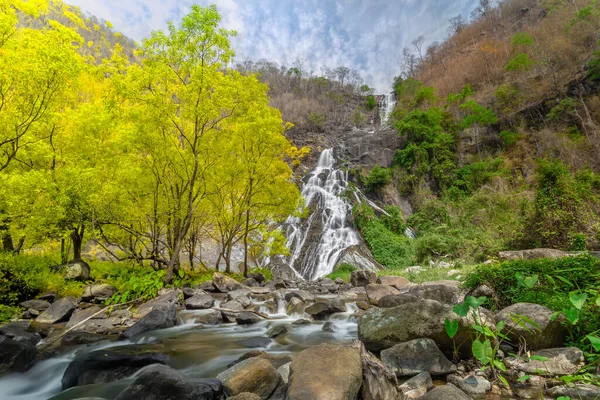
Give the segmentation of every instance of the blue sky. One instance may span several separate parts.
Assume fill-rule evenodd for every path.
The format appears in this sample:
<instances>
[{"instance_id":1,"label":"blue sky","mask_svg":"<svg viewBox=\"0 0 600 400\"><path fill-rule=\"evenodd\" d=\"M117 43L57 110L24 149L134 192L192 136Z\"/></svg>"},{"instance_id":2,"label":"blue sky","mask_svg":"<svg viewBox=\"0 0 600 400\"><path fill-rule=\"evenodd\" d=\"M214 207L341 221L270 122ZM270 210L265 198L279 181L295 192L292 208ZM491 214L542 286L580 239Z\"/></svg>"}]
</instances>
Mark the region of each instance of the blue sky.
<instances>
[{"instance_id":1,"label":"blue sky","mask_svg":"<svg viewBox=\"0 0 600 400\"><path fill-rule=\"evenodd\" d=\"M208 5L216 4L221 14L223 26L238 31L238 36L233 41L237 61L266 59L290 66L296 59L302 59L306 69L318 75L321 66L331 67L346 66L357 70L366 82L381 92L388 91L394 76L399 74L402 51L416 37L424 35L427 43L443 40L447 36L448 20L461 13L467 19L478 0L218 0L66 0L71 4L76 5L100 18L108 20L122 33L138 41L154 30L165 28L168 20L177 21L188 12L192 4Z\"/></svg>"}]
</instances>

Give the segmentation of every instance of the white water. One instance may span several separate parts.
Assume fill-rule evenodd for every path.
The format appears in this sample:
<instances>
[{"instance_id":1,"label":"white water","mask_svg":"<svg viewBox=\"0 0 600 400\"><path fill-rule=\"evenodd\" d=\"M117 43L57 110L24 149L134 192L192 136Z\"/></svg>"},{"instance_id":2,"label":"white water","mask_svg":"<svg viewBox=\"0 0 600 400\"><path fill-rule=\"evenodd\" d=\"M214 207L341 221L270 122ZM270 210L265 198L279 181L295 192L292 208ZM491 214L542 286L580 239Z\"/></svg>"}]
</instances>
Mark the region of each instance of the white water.
<instances>
[{"instance_id":1,"label":"white water","mask_svg":"<svg viewBox=\"0 0 600 400\"><path fill-rule=\"evenodd\" d=\"M386 125L390 117L390 116L394 109L396 104L396 99L395 94L394 92L386 94L379 104L380 114L381 125Z\"/></svg>"},{"instance_id":2,"label":"white water","mask_svg":"<svg viewBox=\"0 0 600 400\"><path fill-rule=\"evenodd\" d=\"M305 222L297 217L291 217L286 221L287 245L292 254L286 261L290 266L306 279L317 279L332 272L342 252L349 247L359 244L359 236L352 227L349 218L351 211L351 206L339 195L347 189L347 178L343 171L335 168L335 161L333 149L327 149L321 153L317 167L309 174L309 178L303 186L302 193L308 207L313 211ZM321 229L317 228L322 225Z\"/></svg>"}]
</instances>

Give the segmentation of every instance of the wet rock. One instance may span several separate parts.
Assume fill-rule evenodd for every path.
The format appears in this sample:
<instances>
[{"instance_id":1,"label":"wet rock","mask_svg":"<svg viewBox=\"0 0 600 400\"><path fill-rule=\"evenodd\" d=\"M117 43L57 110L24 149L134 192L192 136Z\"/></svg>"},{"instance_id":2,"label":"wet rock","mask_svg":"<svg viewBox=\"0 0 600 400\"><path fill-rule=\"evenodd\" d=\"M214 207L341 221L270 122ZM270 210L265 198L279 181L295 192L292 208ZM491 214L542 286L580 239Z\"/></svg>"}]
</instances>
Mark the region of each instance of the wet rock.
<instances>
[{"instance_id":1,"label":"wet rock","mask_svg":"<svg viewBox=\"0 0 600 400\"><path fill-rule=\"evenodd\" d=\"M290 368L290 373L288 393L288 400L339 400L356 399L362 384L362 363L360 350L355 347L323 344L302 351L294 360Z\"/></svg>"},{"instance_id":2,"label":"wet rock","mask_svg":"<svg viewBox=\"0 0 600 400\"><path fill-rule=\"evenodd\" d=\"M177 310L175 304L167 304L159 308L155 308L138 321L131 327L122 333L122 337L129 338L139 335L146 332L173 327L175 324Z\"/></svg>"},{"instance_id":3,"label":"wet rock","mask_svg":"<svg viewBox=\"0 0 600 400\"><path fill-rule=\"evenodd\" d=\"M242 281L242 285L249 287L260 287L260 283L258 282L253 278L247 278Z\"/></svg>"},{"instance_id":4,"label":"wet rock","mask_svg":"<svg viewBox=\"0 0 600 400\"><path fill-rule=\"evenodd\" d=\"M457 344L461 344L458 350L461 355L466 357L470 355L473 338L471 327L473 320L472 316L465 318L460 318L452 311L452 306L443 304L434 300L421 300L417 302L408 303L392 308L374 308L367 311L358 321L358 337L365 345L368 350L377 352L401 343L416 339L425 338L432 339L446 356L451 356L454 348L453 341L448 336L445 330L445 322L446 318L459 321L459 330L454 339ZM492 314L481 309L483 323L495 330L495 321Z\"/></svg>"},{"instance_id":5,"label":"wet rock","mask_svg":"<svg viewBox=\"0 0 600 400\"><path fill-rule=\"evenodd\" d=\"M550 389L549 389L548 393L553 397L558 397L562 396L567 397L572 399L583 400L596 400L600 398L600 387L598 386L586 384L576 384L572 386L556 386Z\"/></svg>"},{"instance_id":6,"label":"wet rock","mask_svg":"<svg viewBox=\"0 0 600 400\"><path fill-rule=\"evenodd\" d=\"M181 290L183 294L184 300L186 300L197 295L207 294L204 290L197 288L185 287L181 289ZM211 286L212 288L212 283Z\"/></svg>"},{"instance_id":7,"label":"wet rock","mask_svg":"<svg viewBox=\"0 0 600 400\"><path fill-rule=\"evenodd\" d=\"M452 376L448 381L453 384L468 395L480 397L483 396L492 390L492 384L488 380L480 376L473 375L463 378Z\"/></svg>"},{"instance_id":8,"label":"wet rock","mask_svg":"<svg viewBox=\"0 0 600 400\"><path fill-rule=\"evenodd\" d=\"M155 308L159 307L163 307L164 305L173 304L177 305L179 302L179 297L180 291L175 289L171 289L165 293L139 306L135 317L139 319L143 317Z\"/></svg>"},{"instance_id":9,"label":"wet rock","mask_svg":"<svg viewBox=\"0 0 600 400\"><path fill-rule=\"evenodd\" d=\"M105 335L103 335L81 331L72 331L67 333L61 338L61 343L63 346L84 345L107 339Z\"/></svg>"},{"instance_id":10,"label":"wet rock","mask_svg":"<svg viewBox=\"0 0 600 400\"><path fill-rule=\"evenodd\" d=\"M87 321L81 326L74 329L78 330L82 330L88 332L107 335L108 334L120 334L128 328L133 325L133 321L127 318L113 317L102 319L91 319Z\"/></svg>"},{"instance_id":11,"label":"wet rock","mask_svg":"<svg viewBox=\"0 0 600 400\"><path fill-rule=\"evenodd\" d=\"M266 336L269 338L275 338L282 335L286 334L288 331L288 325L278 325L271 328L267 331Z\"/></svg>"},{"instance_id":12,"label":"wet rock","mask_svg":"<svg viewBox=\"0 0 600 400\"><path fill-rule=\"evenodd\" d=\"M298 314L302 314L305 308L306 308L306 304L303 301L296 297L292 297L289 302L286 308L286 311L288 315Z\"/></svg>"},{"instance_id":13,"label":"wet rock","mask_svg":"<svg viewBox=\"0 0 600 400\"><path fill-rule=\"evenodd\" d=\"M579 349L575 347L569 347L565 348L559 348L536 351L533 355L548 358L544 361L532 360L527 361L523 359L512 357L508 357L504 360L507 367L515 369L529 374L533 374L545 376L559 376L575 374L583 365L585 360L583 352Z\"/></svg>"},{"instance_id":14,"label":"wet rock","mask_svg":"<svg viewBox=\"0 0 600 400\"><path fill-rule=\"evenodd\" d=\"M499 258L501 261L520 260L524 259L527 260L543 258L547 258L554 259L563 258L569 256L569 253L560 250L540 248L541 249L534 249L511 251L503 251L499 252Z\"/></svg>"},{"instance_id":15,"label":"wet rock","mask_svg":"<svg viewBox=\"0 0 600 400\"><path fill-rule=\"evenodd\" d=\"M419 399L421 400L471 400L469 396L462 391L456 387L452 385L447 385L445 386L440 386L436 387L432 390Z\"/></svg>"},{"instance_id":16,"label":"wet rock","mask_svg":"<svg viewBox=\"0 0 600 400\"><path fill-rule=\"evenodd\" d=\"M328 332L333 333L335 330L334 324L330 321L326 321L328 322L325 322L322 328L323 333L324 332Z\"/></svg>"},{"instance_id":17,"label":"wet rock","mask_svg":"<svg viewBox=\"0 0 600 400\"><path fill-rule=\"evenodd\" d=\"M249 325L254 324L261 321L261 318L257 315L253 313L249 312L241 312L236 315L236 323L239 325Z\"/></svg>"},{"instance_id":18,"label":"wet rock","mask_svg":"<svg viewBox=\"0 0 600 400\"><path fill-rule=\"evenodd\" d=\"M186 309L192 310L207 309L211 307L214 303L213 297L205 293L201 293L193 296L185 300L185 305Z\"/></svg>"},{"instance_id":19,"label":"wet rock","mask_svg":"<svg viewBox=\"0 0 600 400\"><path fill-rule=\"evenodd\" d=\"M277 371L280 375L283 381L283 382L287 384L289 382L289 378L291 362L289 362L285 364L280 366L277 370Z\"/></svg>"},{"instance_id":20,"label":"wet rock","mask_svg":"<svg viewBox=\"0 0 600 400\"><path fill-rule=\"evenodd\" d=\"M234 300L232 300L221 304L220 308L228 310L236 311L240 311L244 310L244 306L239 302Z\"/></svg>"},{"instance_id":21,"label":"wet rock","mask_svg":"<svg viewBox=\"0 0 600 400\"><path fill-rule=\"evenodd\" d=\"M75 260L68 263L64 266L64 278L68 280L74 280L85 281L90 279L90 266L85 262L81 260Z\"/></svg>"},{"instance_id":22,"label":"wet rock","mask_svg":"<svg viewBox=\"0 0 600 400\"><path fill-rule=\"evenodd\" d=\"M333 281L338 285L343 285L347 283L341 278L337 278Z\"/></svg>"},{"instance_id":23,"label":"wet rock","mask_svg":"<svg viewBox=\"0 0 600 400\"><path fill-rule=\"evenodd\" d=\"M212 281L214 288L218 291L222 293L227 293L234 290L240 289L244 289L245 287L234 279L219 273L215 272L213 275L213 281Z\"/></svg>"},{"instance_id":24,"label":"wet rock","mask_svg":"<svg viewBox=\"0 0 600 400\"><path fill-rule=\"evenodd\" d=\"M433 385L431 375L427 372L423 372L408 380L401 385L399 387L405 396L407 400L411 400L418 399L425 395L427 392L433 388Z\"/></svg>"},{"instance_id":25,"label":"wet rock","mask_svg":"<svg viewBox=\"0 0 600 400\"><path fill-rule=\"evenodd\" d=\"M263 358L254 357L243 361L218 375L216 378L222 381L227 396L234 396L246 392L257 394L262 399L268 399L280 382L281 378L271 363Z\"/></svg>"},{"instance_id":26,"label":"wet rock","mask_svg":"<svg viewBox=\"0 0 600 400\"><path fill-rule=\"evenodd\" d=\"M20 306L26 309L30 310L34 310L39 312L43 312L44 311L50 307L50 303L48 301L42 300L29 300L20 303Z\"/></svg>"},{"instance_id":27,"label":"wet rock","mask_svg":"<svg viewBox=\"0 0 600 400\"><path fill-rule=\"evenodd\" d=\"M407 279L403 277L397 276L381 276L377 278L376 283L395 287L397 289L405 289L414 285Z\"/></svg>"},{"instance_id":28,"label":"wet rock","mask_svg":"<svg viewBox=\"0 0 600 400\"><path fill-rule=\"evenodd\" d=\"M63 390L75 386L99 383L105 383L127 378L140 369L151 364L167 364L169 361L169 357L161 353L157 352L151 347L139 346L123 346L108 349L93 351L89 353L76 356L74 360L69 364L62 378L62 386Z\"/></svg>"},{"instance_id":29,"label":"wet rock","mask_svg":"<svg viewBox=\"0 0 600 400\"><path fill-rule=\"evenodd\" d=\"M137 400L141 399L162 400L169 400L173 399L182 400L219 400L222 398L223 390L221 382L215 379L199 379L188 377L182 373L164 365L154 365L147 368L137 377L133 383L117 396L116 400Z\"/></svg>"},{"instance_id":30,"label":"wet rock","mask_svg":"<svg viewBox=\"0 0 600 400\"><path fill-rule=\"evenodd\" d=\"M0 375L5 373L14 372L25 372L33 363L37 355L37 351L34 345L24 342L19 342L4 336L0 336Z\"/></svg>"},{"instance_id":31,"label":"wet rock","mask_svg":"<svg viewBox=\"0 0 600 400\"><path fill-rule=\"evenodd\" d=\"M17 321L0 326L0 335L7 337L17 342L22 343L28 344L34 346L41 341L41 336L39 333L31 331L31 326L30 321Z\"/></svg>"},{"instance_id":32,"label":"wet rock","mask_svg":"<svg viewBox=\"0 0 600 400\"><path fill-rule=\"evenodd\" d=\"M352 271L350 278L350 282L352 286L357 287L365 287L369 284L377 283L377 276L374 271L366 270L359 270L357 271Z\"/></svg>"},{"instance_id":33,"label":"wet rock","mask_svg":"<svg viewBox=\"0 0 600 400\"><path fill-rule=\"evenodd\" d=\"M38 300L42 300L47 301L50 303L51 303L55 302L58 298L58 297L57 293L53 292L46 292L39 296L38 295Z\"/></svg>"},{"instance_id":34,"label":"wet rock","mask_svg":"<svg viewBox=\"0 0 600 400\"><path fill-rule=\"evenodd\" d=\"M111 297L116 293L117 293L117 289L113 285L107 284L92 284L85 286L82 296L82 301L89 301L102 302Z\"/></svg>"},{"instance_id":35,"label":"wet rock","mask_svg":"<svg viewBox=\"0 0 600 400\"><path fill-rule=\"evenodd\" d=\"M337 292L338 286L332 279L328 278L322 278L320 285L326 291L333 293Z\"/></svg>"},{"instance_id":36,"label":"wet rock","mask_svg":"<svg viewBox=\"0 0 600 400\"><path fill-rule=\"evenodd\" d=\"M38 317L36 319L36 323L47 324L52 324L63 321L67 320L71 315L75 309L77 304L76 300L72 297L65 297L67 298L62 298L56 301Z\"/></svg>"},{"instance_id":37,"label":"wet rock","mask_svg":"<svg viewBox=\"0 0 600 400\"><path fill-rule=\"evenodd\" d=\"M193 316L193 322L197 324L212 325L219 325L224 322L224 318L222 312L211 309L206 310L200 310L195 312Z\"/></svg>"},{"instance_id":38,"label":"wet rock","mask_svg":"<svg viewBox=\"0 0 600 400\"><path fill-rule=\"evenodd\" d=\"M257 357L262 358L270 362L276 369L287 363L291 363L292 357L288 354L274 354L268 353L262 350L252 350L247 352L234 362L228 365L228 367L232 367L240 362L248 359Z\"/></svg>"},{"instance_id":39,"label":"wet rock","mask_svg":"<svg viewBox=\"0 0 600 400\"><path fill-rule=\"evenodd\" d=\"M203 291L211 293L214 292L218 292L218 291L214 286L212 281L206 281L197 285L197 289L199 289Z\"/></svg>"},{"instance_id":40,"label":"wet rock","mask_svg":"<svg viewBox=\"0 0 600 400\"><path fill-rule=\"evenodd\" d=\"M98 306L94 306L84 309L77 309L74 311L65 327L67 329L69 329L84 321L89 318L92 319L96 314L101 319L99 312L103 310Z\"/></svg>"},{"instance_id":41,"label":"wet rock","mask_svg":"<svg viewBox=\"0 0 600 400\"><path fill-rule=\"evenodd\" d=\"M312 316L316 320L323 320L335 313L345 312L346 310L344 303L341 300L333 299L329 301L319 301L308 307L304 311L308 314Z\"/></svg>"},{"instance_id":42,"label":"wet rock","mask_svg":"<svg viewBox=\"0 0 600 400\"><path fill-rule=\"evenodd\" d=\"M292 321L292 325L310 325L311 323L311 321L306 319L299 319L293 322Z\"/></svg>"},{"instance_id":43,"label":"wet rock","mask_svg":"<svg viewBox=\"0 0 600 400\"><path fill-rule=\"evenodd\" d=\"M358 301L357 303L356 301L356 306L361 310L365 311L373 307L373 306L366 301ZM381 303L381 300L380 301Z\"/></svg>"},{"instance_id":44,"label":"wet rock","mask_svg":"<svg viewBox=\"0 0 600 400\"><path fill-rule=\"evenodd\" d=\"M315 298L314 295L307 291L303 290L291 290L287 292L286 292L284 296L285 300L289 302L292 298L297 298L303 302L305 303L314 301Z\"/></svg>"},{"instance_id":45,"label":"wet rock","mask_svg":"<svg viewBox=\"0 0 600 400\"><path fill-rule=\"evenodd\" d=\"M425 338L421 339L417 339L398 344L381 352L381 361L399 376L411 376L416 375L422 372L428 372L432 375L444 375L456 372L456 366L446 358L432 339Z\"/></svg>"},{"instance_id":46,"label":"wet rock","mask_svg":"<svg viewBox=\"0 0 600 400\"><path fill-rule=\"evenodd\" d=\"M265 276L261 273L249 273L247 278L251 278L255 280L260 284L267 282Z\"/></svg>"},{"instance_id":47,"label":"wet rock","mask_svg":"<svg viewBox=\"0 0 600 400\"><path fill-rule=\"evenodd\" d=\"M391 308L399 306L407 303L411 303L416 302L420 300L420 298L417 294L413 293L400 293L402 294L391 295L385 296L380 299L377 305L382 308Z\"/></svg>"},{"instance_id":48,"label":"wet rock","mask_svg":"<svg viewBox=\"0 0 600 400\"><path fill-rule=\"evenodd\" d=\"M394 287L389 285L377 284L367 284L366 289L367 297L370 304L377 306L382 298L387 296L400 294L400 291Z\"/></svg>"},{"instance_id":49,"label":"wet rock","mask_svg":"<svg viewBox=\"0 0 600 400\"><path fill-rule=\"evenodd\" d=\"M564 325L564 316L561 315L553 321L552 318L553 312L548 308L537 304L527 303L517 303L502 310L497 313L497 319L505 321L507 326L506 330L508 338L514 343L519 343L520 339L526 341L528 349L536 350L559 347L563 345L568 334L568 330ZM510 317L516 315L521 315L529 318L539 325L540 331L529 324L524 322L528 329L514 322Z\"/></svg>"},{"instance_id":50,"label":"wet rock","mask_svg":"<svg viewBox=\"0 0 600 400\"><path fill-rule=\"evenodd\" d=\"M361 393L363 400L403 400L403 396L399 392L397 379L395 373L371 353L367 352L362 343L357 342L356 346L360 348L363 373L363 381Z\"/></svg>"},{"instance_id":51,"label":"wet rock","mask_svg":"<svg viewBox=\"0 0 600 400\"><path fill-rule=\"evenodd\" d=\"M243 347L248 348L265 348L273 342L272 339L265 337L253 337L249 338L238 340L235 343Z\"/></svg>"}]
</instances>

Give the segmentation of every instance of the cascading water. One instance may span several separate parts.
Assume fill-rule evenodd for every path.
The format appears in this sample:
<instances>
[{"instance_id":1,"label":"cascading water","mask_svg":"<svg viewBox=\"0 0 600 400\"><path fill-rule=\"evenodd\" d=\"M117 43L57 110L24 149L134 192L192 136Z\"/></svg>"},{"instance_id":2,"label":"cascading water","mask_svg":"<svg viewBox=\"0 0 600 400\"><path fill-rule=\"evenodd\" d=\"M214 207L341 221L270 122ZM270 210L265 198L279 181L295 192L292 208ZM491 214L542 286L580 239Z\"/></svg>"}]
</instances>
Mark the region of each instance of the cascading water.
<instances>
[{"instance_id":1,"label":"cascading water","mask_svg":"<svg viewBox=\"0 0 600 400\"><path fill-rule=\"evenodd\" d=\"M396 103L396 99L395 94L396 93L392 92L385 95L379 104L381 125L383 125L387 123L391 114L394 110Z\"/></svg>"},{"instance_id":2,"label":"cascading water","mask_svg":"<svg viewBox=\"0 0 600 400\"><path fill-rule=\"evenodd\" d=\"M309 217L304 220L297 217L291 217L286 221L287 245L292 254L286 261L289 265L303 277L307 279L316 279L332 272L342 252L349 247L360 243L359 236L352 227L349 217L351 213L351 206L339 195L347 189L347 178L344 172L335 168L334 149L327 149L321 153L317 167L309 174L302 190L302 194L310 211Z\"/></svg>"}]
</instances>

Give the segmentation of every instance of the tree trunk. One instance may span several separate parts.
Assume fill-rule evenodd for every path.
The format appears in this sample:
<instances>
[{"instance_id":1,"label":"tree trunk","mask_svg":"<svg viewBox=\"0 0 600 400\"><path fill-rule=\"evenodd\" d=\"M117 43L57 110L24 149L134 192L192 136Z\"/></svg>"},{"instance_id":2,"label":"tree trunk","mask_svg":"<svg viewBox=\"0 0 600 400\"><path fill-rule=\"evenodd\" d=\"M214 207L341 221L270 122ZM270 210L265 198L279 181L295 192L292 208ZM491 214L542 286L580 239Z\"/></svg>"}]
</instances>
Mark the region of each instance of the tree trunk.
<instances>
[{"instance_id":1,"label":"tree trunk","mask_svg":"<svg viewBox=\"0 0 600 400\"><path fill-rule=\"evenodd\" d=\"M73 261L81 261L81 253L84 235L85 231L85 227L83 225L74 229L71 233L71 239L73 246Z\"/></svg>"},{"instance_id":2,"label":"tree trunk","mask_svg":"<svg viewBox=\"0 0 600 400\"><path fill-rule=\"evenodd\" d=\"M245 278L249 277L248 276L248 239L249 222L250 216L250 210L247 210L246 213L245 229L244 236L244 269L243 273Z\"/></svg>"}]
</instances>

